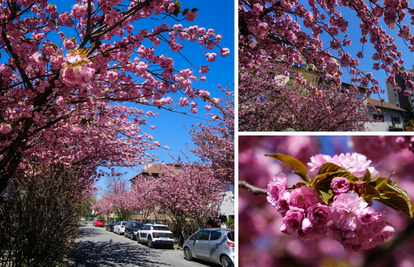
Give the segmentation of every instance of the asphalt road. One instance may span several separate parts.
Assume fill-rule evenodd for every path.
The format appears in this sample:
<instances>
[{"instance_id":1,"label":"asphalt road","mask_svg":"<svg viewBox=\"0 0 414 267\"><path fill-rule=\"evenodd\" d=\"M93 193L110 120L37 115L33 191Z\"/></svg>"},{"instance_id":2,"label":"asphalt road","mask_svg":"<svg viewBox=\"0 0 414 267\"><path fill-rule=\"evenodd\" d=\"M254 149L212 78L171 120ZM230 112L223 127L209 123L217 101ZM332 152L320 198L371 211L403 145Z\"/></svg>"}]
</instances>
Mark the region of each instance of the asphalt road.
<instances>
[{"instance_id":1,"label":"asphalt road","mask_svg":"<svg viewBox=\"0 0 414 267\"><path fill-rule=\"evenodd\" d=\"M185 261L182 250L159 248L148 248L146 245L138 244L136 240L132 240L121 235L106 231L105 228L95 227L88 225L81 225L82 232L75 241L74 246L75 248L69 257L69 261L68 266L85 267L96 267L101 266L105 267L134 266L150 267L154 266L167 267L191 267L195 266L210 267L216 267L220 266L206 262L200 261Z\"/></svg>"}]
</instances>

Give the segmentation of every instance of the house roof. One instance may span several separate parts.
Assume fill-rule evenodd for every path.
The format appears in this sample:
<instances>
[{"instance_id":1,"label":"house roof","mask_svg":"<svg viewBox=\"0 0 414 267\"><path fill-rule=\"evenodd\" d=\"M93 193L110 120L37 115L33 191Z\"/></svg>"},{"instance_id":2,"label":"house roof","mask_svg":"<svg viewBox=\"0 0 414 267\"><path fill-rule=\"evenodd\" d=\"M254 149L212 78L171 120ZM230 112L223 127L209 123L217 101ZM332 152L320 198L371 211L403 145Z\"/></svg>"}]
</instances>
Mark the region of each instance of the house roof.
<instances>
[{"instance_id":1,"label":"house roof","mask_svg":"<svg viewBox=\"0 0 414 267\"><path fill-rule=\"evenodd\" d=\"M374 99L368 98L367 103L373 105L377 107L386 108L396 110L403 111L407 111L397 106L387 102Z\"/></svg>"},{"instance_id":2,"label":"house roof","mask_svg":"<svg viewBox=\"0 0 414 267\"><path fill-rule=\"evenodd\" d=\"M179 165L175 164L167 164L163 163L161 164L157 164L149 165L147 168L143 169L141 173L147 173L158 174L162 174L165 172L165 168L174 169L179 169Z\"/></svg>"}]
</instances>

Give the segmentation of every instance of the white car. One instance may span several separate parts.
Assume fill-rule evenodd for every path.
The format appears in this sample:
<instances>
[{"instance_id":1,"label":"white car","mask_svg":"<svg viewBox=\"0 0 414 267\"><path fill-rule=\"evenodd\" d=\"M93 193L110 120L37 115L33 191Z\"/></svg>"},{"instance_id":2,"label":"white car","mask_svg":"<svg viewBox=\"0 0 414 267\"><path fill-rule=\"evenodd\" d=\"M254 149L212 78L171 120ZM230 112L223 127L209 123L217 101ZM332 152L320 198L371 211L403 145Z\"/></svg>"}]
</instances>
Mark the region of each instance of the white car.
<instances>
[{"instance_id":1,"label":"white car","mask_svg":"<svg viewBox=\"0 0 414 267\"><path fill-rule=\"evenodd\" d=\"M116 223L114 227L113 232L120 235L123 234L124 234L125 230L125 226L127 222L125 221L120 221Z\"/></svg>"},{"instance_id":2,"label":"white car","mask_svg":"<svg viewBox=\"0 0 414 267\"><path fill-rule=\"evenodd\" d=\"M183 247L184 258L187 260L192 260L195 258L219 264L224 267L234 267L235 251L234 234L234 230L218 228L206 228L204 229L200 229L184 242Z\"/></svg>"},{"instance_id":3,"label":"white car","mask_svg":"<svg viewBox=\"0 0 414 267\"><path fill-rule=\"evenodd\" d=\"M138 243L146 243L151 248L156 246L157 245L164 245L170 247L168 248L173 248L174 244L174 240L172 232L169 229L167 225L157 224L146 224L138 231L137 238Z\"/></svg>"}]
</instances>

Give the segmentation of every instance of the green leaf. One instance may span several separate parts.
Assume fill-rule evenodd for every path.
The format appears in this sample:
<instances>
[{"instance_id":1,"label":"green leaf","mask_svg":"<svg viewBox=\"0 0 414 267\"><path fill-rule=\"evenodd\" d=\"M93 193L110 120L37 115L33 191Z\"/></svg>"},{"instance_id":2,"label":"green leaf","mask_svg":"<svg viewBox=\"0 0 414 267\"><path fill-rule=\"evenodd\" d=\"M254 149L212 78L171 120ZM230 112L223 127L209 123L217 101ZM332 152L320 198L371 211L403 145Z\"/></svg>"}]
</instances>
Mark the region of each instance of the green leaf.
<instances>
[{"instance_id":1,"label":"green leaf","mask_svg":"<svg viewBox=\"0 0 414 267\"><path fill-rule=\"evenodd\" d=\"M187 7L186 10L185 8L182 12L183 15L187 15L185 14L190 11Z\"/></svg>"},{"instance_id":2,"label":"green leaf","mask_svg":"<svg viewBox=\"0 0 414 267\"><path fill-rule=\"evenodd\" d=\"M303 181L305 181L308 185L310 182L310 181L306 175L307 175L307 171L306 167L302 162L295 158L287 155L279 154L265 154L265 156L281 161L290 166L296 170L298 171L296 172L295 173L301 177Z\"/></svg>"},{"instance_id":3,"label":"green leaf","mask_svg":"<svg viewBox=\"0 0 414 267\"><path fill-rule=\"evenodd\" d=\"M317 176L312 180L312 184L316 183L319 180L323 180L327 178L343 177L347 179L350 183L355 183L360 184L365 183L362 181L357 177L353 174L347 171L346 169L339 166L333 163L328 162L323 165L320 169ZM339 175L334 175L336 174L341 174Z\"/></svg>"},{"instance_id":4,"label":"green leaf","mask_svg":"<svg viewBox=\"0 0 414 267\"><path fill-rule=\"evenodd\" d=\"M376 199L380 198L381 196L380 192L371 184L367 184L365 187L364 192L364 198L365 200Z\"/></svg>"},{"instance_id":5,"label":"green leaf","mask_svg":"<svg viewBox=\"0 0 414 267\"><path fill-rule=\"evenodd\" d=\"M378 174L377 174L373 177L371 177L371 182L376 181L380 176L379 172Z\"/></svg>"},{"instance_id":6,"label":"green leaf","mask_svg":"<svg viewBox=\"0 0 414 267\"><path fill-rule=\"evenodd\" d=\"M394 182L394 185L389 178L379 177L376 181L375 189L380 192L380 196L377 200L390 207L398 211L402 211L412 218L414 213L414 205L410 199L406 191L398 187Z\"/></svg>"},{"instance_id":7,"label":"green leaf","mask_svg":"<svg viewBox=\"0 0 414 267\"><path fill-rule=\"evenodd\" d=\"M181 9L182 4L177 1L175 1L174 4L175 4L174 8L175 8L173 13L172 14L176 17L178 17L179 13L180 15ZM167 9L167 6L166 7Z\"/></svg>"},{"instance_id":8,"label":"green leaf","mask_svg":"<svg viewBox=\"0 0 414 267\"><path fill-rule=\"evenodd\" d=\"M368 182L368 183L371 182L371 174L369 170L367 168L364 173L363 181Z\"/></svg>"},{"instance_id":9,"label":"green leaf","mask_svg":"<svg viewBox=\"0 0 414 267\"><path fill-rule=\"evenodd\" d=\"M347 170L333 163L329 162L328 162L324 164L323 165L319 170L318 175L321 174L327 173L342 172L346 171Z\"/></svg>"},{"instance_id":10,"label":"green leaf","mask_svg":"<svg viewBox=\"0 0 414 267\"><path fill-rule=\"evenodd\" d=\"M329 203L329 198L330 200L333 196L333 192L330 188L330 190L327 191L329 192L327 192L320 190L319 191L321 197L324 202L328 205Z\"/></svg>"}]
</instances>

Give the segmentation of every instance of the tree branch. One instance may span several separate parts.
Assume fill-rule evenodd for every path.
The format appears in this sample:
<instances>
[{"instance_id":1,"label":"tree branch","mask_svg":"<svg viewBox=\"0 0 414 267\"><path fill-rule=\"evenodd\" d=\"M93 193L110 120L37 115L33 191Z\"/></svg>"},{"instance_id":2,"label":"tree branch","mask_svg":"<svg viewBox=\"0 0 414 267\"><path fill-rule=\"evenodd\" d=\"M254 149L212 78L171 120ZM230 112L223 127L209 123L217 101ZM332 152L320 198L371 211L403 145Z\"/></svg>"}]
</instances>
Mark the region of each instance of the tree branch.
<instances>
[{"instance_id":1,"label":"tree branch","mask_svg":"<svg viewBox=\"0 0 414 267\"><path fill-rule=\"evenodd\" d=\"M239 188L243 188L251 192L255 195L267 195L267 190L262 188L257 187L250 184L245 181L239 181Z\"/></svg>"}]
</instances>

